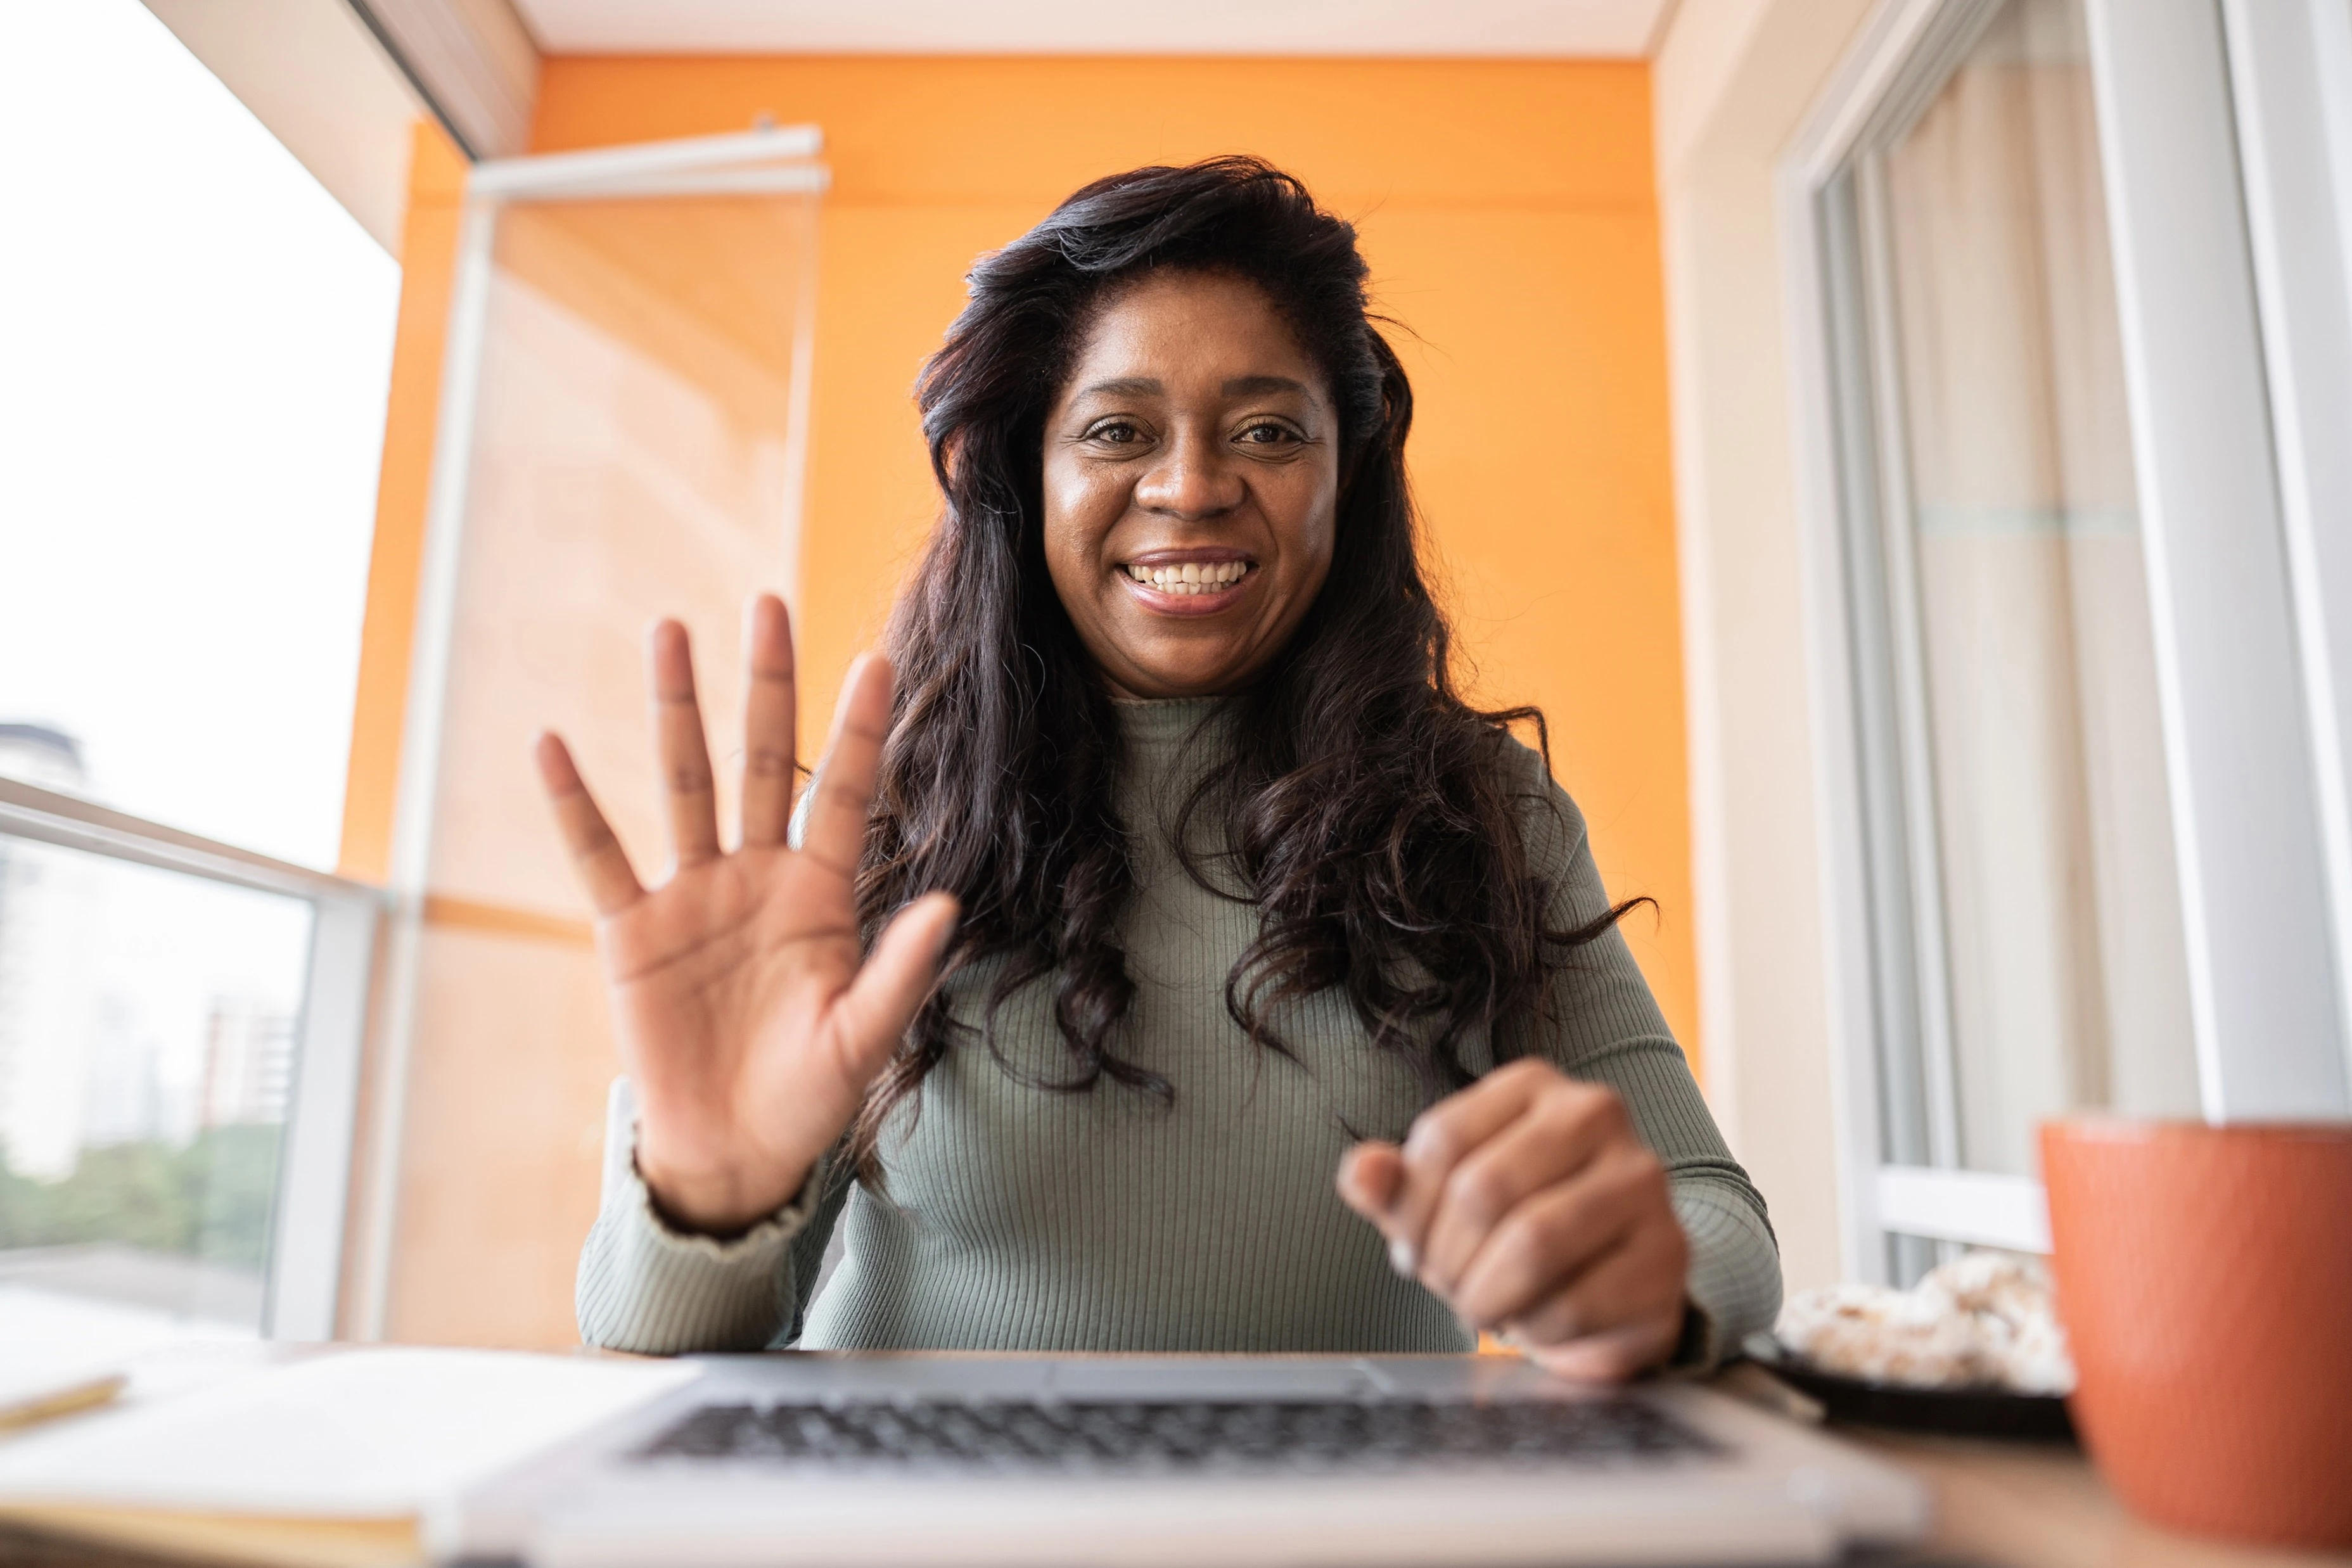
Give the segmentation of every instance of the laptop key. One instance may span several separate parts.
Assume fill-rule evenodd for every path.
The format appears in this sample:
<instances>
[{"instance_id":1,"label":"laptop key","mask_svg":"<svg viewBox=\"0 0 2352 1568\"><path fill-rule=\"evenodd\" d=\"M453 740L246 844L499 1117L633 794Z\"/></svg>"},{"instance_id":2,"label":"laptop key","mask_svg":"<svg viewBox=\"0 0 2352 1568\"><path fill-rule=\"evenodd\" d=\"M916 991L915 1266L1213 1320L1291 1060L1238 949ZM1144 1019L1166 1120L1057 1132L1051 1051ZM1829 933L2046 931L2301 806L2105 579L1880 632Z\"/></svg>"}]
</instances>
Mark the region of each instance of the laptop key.
<instances>
[{"instance_id":1,"label":"laptop key","mask_svg":"<svg viewBox=\"0 0 2352 1568\"><path fill-rule=\"evenodd\" d=\"M1624 1466L1715 1455L1718 1447L1641 1400L1603 1398L1574 1402L1196 1402L847 1401L832 1403L708 1405L688 1414L635 1453L637 1460L724 1461L829 1466L1081 1469L1339 1469L1476 1465L1515 1468Z\"/></svg>"}]
</instances>

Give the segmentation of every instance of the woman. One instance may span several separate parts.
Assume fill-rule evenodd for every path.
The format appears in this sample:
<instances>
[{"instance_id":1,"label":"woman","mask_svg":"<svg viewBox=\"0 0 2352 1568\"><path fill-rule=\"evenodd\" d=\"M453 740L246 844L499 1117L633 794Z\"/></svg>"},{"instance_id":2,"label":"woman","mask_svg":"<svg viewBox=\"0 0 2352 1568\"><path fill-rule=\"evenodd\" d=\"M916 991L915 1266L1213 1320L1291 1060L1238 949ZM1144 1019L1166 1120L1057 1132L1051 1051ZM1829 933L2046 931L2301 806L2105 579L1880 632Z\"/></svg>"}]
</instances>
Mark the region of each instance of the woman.
<instances>
[{"instance_id":1,"label":"woman","mask_svg":"<svg viewBox=\"0 0 2352 1568\"><path fill-rule=\"evenodd\" d=\"M649 1352L802 1346L1117 1350L1458 1351L1488 1328L1561 1375L1599 1379L1711 1359L1777 1309L1778 1261L1761 1201L1726 1151L1614 923L1577 810L1507 727L1532 712L1479 713L1453 688L1447 628L1422 579L1402 455L1412 406L1404 371L1368 318L1354 232L1264 163L1234 158L1097 181L971 274L971 298L918 389L944 513L877 656L850 672L825 758L793 824L793 664L782 606L762 598L751 613L740 847L723 852L684 631L656 627L651 659L675 873L643 889L557 738L541 740L542 779L594 904L621 1050L640 1104L634 1170L583 1249L578 1311L589 1343ZM835 1228L846 1252L825 1291L809 1296Z\"/></svg>"}]
</instances>

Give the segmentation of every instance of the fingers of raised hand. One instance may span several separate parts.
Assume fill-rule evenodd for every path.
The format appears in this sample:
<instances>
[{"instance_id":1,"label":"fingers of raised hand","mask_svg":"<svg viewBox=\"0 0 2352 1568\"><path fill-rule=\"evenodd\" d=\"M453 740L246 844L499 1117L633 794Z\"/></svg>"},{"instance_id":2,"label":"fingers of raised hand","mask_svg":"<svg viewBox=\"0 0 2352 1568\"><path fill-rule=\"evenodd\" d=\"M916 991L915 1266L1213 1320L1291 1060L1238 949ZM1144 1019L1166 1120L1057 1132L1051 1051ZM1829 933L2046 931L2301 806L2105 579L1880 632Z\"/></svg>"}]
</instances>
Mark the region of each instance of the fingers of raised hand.
<instances>
[{"instance_id":1,"label":"fingers of raised hand","mask_svg":"<svg viewBox=\"0 0 2352 1568\"><path fill-rule=\"evenodd\" d=\"M684 868L711 860L719 853L713 777L696 689L689 643L685 627L674 620L663 620L654 626L647 640L658 765L663 781L662 797L677 866Z\"/></svg>"},{"instance_id":2,"label":"fingers of raised hand","mask_svg":"<svg viewBox=\"0 0 2352 1568\"><path fill-rule=\"evenodd\" d=\"M956 899L944 893L931 893L903 908L886 927L835 1009L834 1038L845 1081L860 1092L887 1063L929 994L960 911Z\"/></svg>"},{"instance_id":3,"label":"fingers of raised hand","mask_svg":"<svg viewBox=\"0 0 2352 1568\"><path fill-rule=\"evenodd\" d=\"M577 874L599 916L614 915L642 897L642 889L622 847L583 781L563 741L550 731L538 736L534 749L538 770Z\"/></svg>"},{"instance_id":4,"label":"fingers of raised hand","mask_svg":"<svg viewBox=\"0 0 2352 1568\"><path fill-rule=\"evenodd\" d=\"M773 594L761 594L751 604L745 638L748 678L745 716L745 750L741 792L742 841L747 846L774 847L785 843L794 788L796 707L794 657L788 612Z\"/></svg>"},{"instance_id":5,"label":"fingers of raised hand","mask_svg":"<svg viewBox=\"0 0 2352 1568\"><path fill-rule=\"evenodd\" d=\"M886 659L868 653L853 663L837 706L828 747L812 786L814 791L803 847L814 860L834 869L845 879L853 877L861 859L867 820L879 775L880 757L890 720L891 671Z\"/></svg>"}]
</instances>

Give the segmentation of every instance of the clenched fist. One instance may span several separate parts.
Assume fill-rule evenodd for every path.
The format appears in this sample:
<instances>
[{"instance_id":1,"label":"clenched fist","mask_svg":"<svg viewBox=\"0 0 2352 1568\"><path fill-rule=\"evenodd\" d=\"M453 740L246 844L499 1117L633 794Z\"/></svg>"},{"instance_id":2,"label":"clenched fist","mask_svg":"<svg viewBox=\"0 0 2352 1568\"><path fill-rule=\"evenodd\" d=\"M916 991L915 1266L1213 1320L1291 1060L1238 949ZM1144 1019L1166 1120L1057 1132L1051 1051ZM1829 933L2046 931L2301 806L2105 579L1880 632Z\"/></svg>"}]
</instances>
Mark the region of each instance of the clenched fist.
<instances>
[{"instance_id":1,"label":"clenched fist","mask_svg":"<svg viewBox=\"0 0 2352 1568\"><path fill-rule=\"evenodd\" d=\"M1619 1097L1605 1088L1576 1081L1541 1061L1520 1059L1438 1103L1415 1119L1402 1144L1360 1143L1343 1160L1337 1182L1342 1200L1382 1230L1398 1272L1421 1281L1473 1327L1499 1333L1541 1366L1562 1376L1588 1381L1619 1381L1667 1360L1684 1330L1688 1249L1660 1161L1641 1143Z\"/></svg>"}]
</instances>

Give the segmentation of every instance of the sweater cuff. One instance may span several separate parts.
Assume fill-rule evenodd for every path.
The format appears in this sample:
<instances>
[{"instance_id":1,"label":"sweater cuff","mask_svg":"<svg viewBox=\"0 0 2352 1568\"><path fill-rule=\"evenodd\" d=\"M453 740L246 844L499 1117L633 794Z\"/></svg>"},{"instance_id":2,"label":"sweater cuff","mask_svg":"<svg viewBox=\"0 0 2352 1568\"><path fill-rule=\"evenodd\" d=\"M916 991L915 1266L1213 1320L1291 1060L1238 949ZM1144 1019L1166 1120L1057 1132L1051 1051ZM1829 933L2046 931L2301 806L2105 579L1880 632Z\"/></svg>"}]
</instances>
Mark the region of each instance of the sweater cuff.
<instances>
[{"instance_id":1,"label":"sweater cuff","mask_svg":"<svg viewBox=\"0 0 2352 1568\"><path fill-rule=\"evenodd\" d=\"M1675 1185L1672 1201L1688 1239L1690 1254L1685 1331L1669 1364L1675 1371L1709 1372L1736 1353L1747 1335L1771 1324L1778 1313L1781 1291L1777 1248L1759 1217L1740 1197L1693 1182Z\"/></svg>"},{"instance_id":2,"label":"sweater cuff","mask_svg":"<svg viewBox=\"0 0 2352 1568\"><path fill-rule=\"evenodd\" d=\"M1685 1296L1683 1327L1675 1344L1663 1369L1667 1374L1687 1373L1703 1374L1713 1371L1719 1358L1717 1354L1717 1333L1711 1314L1700 1303Z\"/></svg>"},{"instance_id":3,"label":"sweater cuff","mask_svg":"<svg viewBox=\"0 0 2352 1568\"><path fill-rule=\"evenodd\" d=\"M574 1301L583 1341L592 1346L653 1354L765 1349L792 1320L797 1302L791 1268L791 1244L813 1218L823 1189L824 1167L821 1161L794 1198L746 1232L725 1239L676 1230L660 1215L633 1160L583 1246Z\"/></svg>"}]
</instances>

